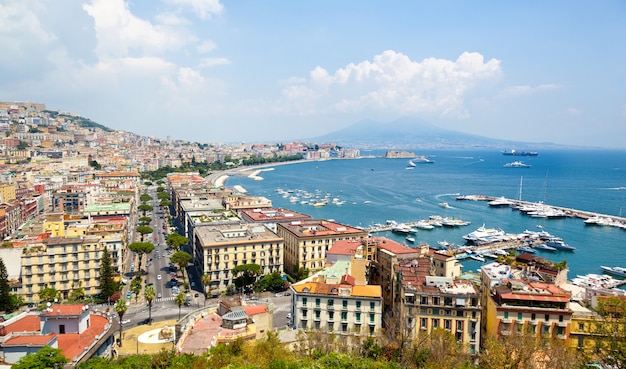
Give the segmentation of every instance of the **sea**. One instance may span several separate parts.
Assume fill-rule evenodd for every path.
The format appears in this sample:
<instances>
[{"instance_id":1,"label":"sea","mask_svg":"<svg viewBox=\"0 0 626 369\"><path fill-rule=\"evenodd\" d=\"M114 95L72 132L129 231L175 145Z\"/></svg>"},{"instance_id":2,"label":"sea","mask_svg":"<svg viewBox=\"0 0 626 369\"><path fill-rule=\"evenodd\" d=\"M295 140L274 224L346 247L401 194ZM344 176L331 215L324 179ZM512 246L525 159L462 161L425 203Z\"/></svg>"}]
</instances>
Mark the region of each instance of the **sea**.
<instances>
[{"instance_id":1,"label":"sea","mask_svg":"<svg viewBox=\"0 0 626 369\"><path fill-rule=\"evenodd\" d=\"M453 228L437 227L432 230L421 230L414 235L415 243L409 244L405 237L391 232L376 233L410 246L425 243L436 246L439 240L463 246L463 236L483 225L489 228L501 228L507 233L520 233L526 230L539 231L544 230L574 246L577 250L551 252L537 251L536 255L558 262L567 260L569 269L568 278L591 273L602 273L601 265L626 267L626 229L585 225L582 219L570 218L556 219L532 218L512 208L493 208L485 201L456 200L458 195L482 195L523 200L616 216L626 216L626 151L596 150L552 150L540 151L538 156L506 156L496 150L409 150L418 155L426 155L433 163L416 163L416 167L410 167L407 159L388 159L383 157L385 151L361 151L364 158L312 161L268 167L257 175L263 180L240 176L230 176L225 184L229 187L240 185L251 194L271 199L274 207L280 207L307 214L317 219L330 219L350 226L368 227L392 220L398 222L414 222L435 215L458 218L472 223L466 226ZM304 197L310 195L334 199L325 206L314 207ZM483 263L470 259L462 261L464 272L478 270ZM504 164L519 160L531 166L524 168L504 167ZM443 208L441 203L447 203L449 207Z\"/></svg>"}]
</instances>

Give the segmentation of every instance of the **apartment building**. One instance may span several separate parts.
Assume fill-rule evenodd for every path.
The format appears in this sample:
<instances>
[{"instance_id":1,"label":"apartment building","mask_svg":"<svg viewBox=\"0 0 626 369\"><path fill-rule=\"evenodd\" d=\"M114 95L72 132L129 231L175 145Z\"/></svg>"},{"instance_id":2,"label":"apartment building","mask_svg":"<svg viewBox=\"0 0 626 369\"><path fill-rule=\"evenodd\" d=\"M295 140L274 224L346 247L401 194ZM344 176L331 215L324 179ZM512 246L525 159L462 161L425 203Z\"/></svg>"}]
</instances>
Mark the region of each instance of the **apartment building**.
<instances>
[{"instance_id":1,"label":"apartment building","mask_svg":"<svg viewBox=\"0 0 626 369\"><path fill-rule=\"evenodd\" d=\"M350 262L340 261L332 266L306 279L291 286L292 296L292 316L293 326L298 329L311 330L343 335L374 335L381 329L383 316L381 287L377 285L357 285L354 278L348 273L351 269Z\"/></svg>"},{"instance_id":2,"label":"apartment building","mask_svg":"<svg viewBox=\"0 0 626 369\"><path fill-rule=\"evenodd\" d=\"M82 287L87 295L97 295L100 291L100 284L99 277L102 252L106 244L100 243L97 237L78 237L74 238L56 237L51 237L38 244L29 245L24 247L21 257L21 286L18 290L18 294L23 297L25 302L32 303L39 303L39 292L48 287L56 289L63 299L67 299L73 290Z\"/></svg>"},{"instance_id":3,"label":"apartment building","mask_svg":"<svg viewBox=\"0 0 626 369\"><path fill-rule=\"evenodd\" d=\"M570 332L573 312L570 306L571 294L553 283L541 282L521 279L520 274L516 277L509 266L496 263L491 263L481 267L481 279L482 289L483 319L484 335L498 338L519 333L536 335L538 337L554 337L559 339L568 340Z\"/></svg>"},{"instance_id":4,"label":"apartment building","mask_svg":"<svg viewBox=\"0 0 626 369\"><path fill-rule=\"evenodd\" d=\"M194 263L201 274L207 274L211 276L210 289L212 294L224 292L234 283L234 277L231 270L238 265L253 264L261 265L263 275L283 271L283 251L284 243L282 238L263 226L239 222L225 222L220 224L216 223L209 226L194 228Z\"/></svg>"},{"instance_id":5,"label":"apartment building","mask_svg":"<svg viewBox=\"0 0 626 369\"><path fill-rule=\"evenodd\" d=\"M240 217L247 222L265 225L274 232L276 232L276 224L280 222L289 222L301 220L310 220L312 216L282 208L255 208L253 209L244 209L240 211Z\"/></svg>"},{"instance_id":6,"label":"apartment building","mask_svg":"<svg viewBox=\"0 0 626 369\"><path fill-rule=\"evenodd\" d=\"M430 275L431 264L428 258L419 258L410 260L405 260L394 268L397 282L395 289L399 291L396 306L399 308L394 310L392 316L397 312L400 329L410 333L412 340L429 335L434 329L440 328L452 333L457 341L467 348L468 353L473 355L479 353L480 341L480 329L481 315L480 294L471 280Z\"/></svg>"},{"instance_id":7,"label":"apartment building","mask_svg":"<svg viewBox=\"0 0 626 369\"><path fill-rule=\"evenodd\" d=\"M303 268L308 270L314 272L322 269L326 263L326 253L335 242L341 240L367 238L369 233L364 230L326 220L301 220L277 224L276 232L280 237L284 239L285 250L284 261L285 271L291 274L295 273L296 268Z\"/></svg>"}]
</instances>

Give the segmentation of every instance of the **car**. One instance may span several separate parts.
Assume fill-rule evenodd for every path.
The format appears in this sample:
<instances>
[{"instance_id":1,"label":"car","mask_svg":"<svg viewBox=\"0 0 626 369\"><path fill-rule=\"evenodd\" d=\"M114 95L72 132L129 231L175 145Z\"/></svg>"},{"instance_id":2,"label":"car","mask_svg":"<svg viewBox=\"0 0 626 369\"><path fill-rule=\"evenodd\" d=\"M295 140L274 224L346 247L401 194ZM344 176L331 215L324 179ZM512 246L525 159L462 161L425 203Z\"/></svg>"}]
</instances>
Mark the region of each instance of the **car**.
<instances>
[{"instance_id":1,"label":"car","mask_svg":"<svg viewBox=\"0 0 626 369\"><path fill-rule=\"evenodd\" d=\"M195 282L191 282L191 287L195 287L196 283L195 285Z\"/></svg>"},{"instance_id":2,"label":"car","mask_svg":"<svg viewBox=\"0 0 626 369\"><path fill-rule=\"evenodd\" d=\"M292 314L293 313L289 312L286 317L287 319L291 319L292 318Z\"/></svg>"},{"instance_id":3,"label":"car","mask_svg":"<svg viewBox=\"0 0 626 369\"><path fill-rule=\"evenodd\" d=\"M161 292L160 294L159 292L157 295L157 298L161 298L162 296Z\"/></svg>"},{"instance_id":4,"label":"car","mask_svg":"<svg viewBox=\"0 0 626 369\"><path fill-rule=\"evenodd\" d=\"M284 296L291 296L291 293L290 292L286 292L285 291Z\"/></svg>"},{"instance_id":5,"label":"car","mask_svg":"<svg viewBox=\"0 0 626 369\"><path fill-rule=\"evenodd\" d=\"M131 322L131 320L129 319L124 319L126 320L122 320L121 323L122 324L127 324Z\"/></svg>"},{"instance_id":6,"label":"car","mask_svg":"<svg viewBox=\"0 0 626 369\"><path fill-rule=\"evenodd\" d=\"M127 299L130 299L132 297L132 293L130 292L128 292L126 296Z\"/></svg>"},{"instance_id":7,"label":"car","mask_svg":"<svg viewBox=\"0 0 626 369\"><path fill-rule=\"evenodd\" d=\"M162 278L160 274L158 275L157 276L157 280L161 280Z\"/></svg>"}]
</instances>

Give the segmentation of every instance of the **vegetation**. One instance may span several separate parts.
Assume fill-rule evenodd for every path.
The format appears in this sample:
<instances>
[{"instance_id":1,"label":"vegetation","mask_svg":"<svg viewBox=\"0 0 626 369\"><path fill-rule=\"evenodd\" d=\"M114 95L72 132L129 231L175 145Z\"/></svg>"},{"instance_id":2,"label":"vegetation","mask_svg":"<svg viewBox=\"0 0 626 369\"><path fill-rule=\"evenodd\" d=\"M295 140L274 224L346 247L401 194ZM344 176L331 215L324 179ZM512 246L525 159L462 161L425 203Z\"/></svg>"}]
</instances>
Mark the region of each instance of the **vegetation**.
<instances>
[{"instance_id":1,"label":"vegetation","mask_svg":"<svg viewBox=\"0 0 626 369\"><path fill-rule=\"evenodd\" d=\"M269 158L253 156L247 158L242 160L242 165L246 166L263 164L280 162L295 161L304 159L303 154L295 154L293 155L285 155L283 156L275 155Z\"/></svg>"},{"instance_id":2,"label":"vegetation","mask_svg":"<svg viewBox=\"0 0 626 369\"><path fill-rule=\"evenodd\" d=\"M156 296L156 292L153 286L147 286L144 290L144 297L148 303L148 309L149 313L148 324L151 325L152 321L151 315L152 303L154 299Z\"/></svg>"},{"instance_id":3,"label":"vegetation","mask_svg":"<svg viewBox=\"0 0 626 369\"><path fill-rule=\"evenodd\" d=\"M184 293L180 292L175 296L174 301L178 306L179 308L178 320L180 320L181 310L182 307L186 300L186 297Z\"/></svg>"},{"instance_id":4,"label":"vegetation","mask_svg":"<svg viewBox=\"0 0 626 369\"><path fill-rule=\"evenodd\" d=\"M237 277L233 280L236 287L240 290L242 290L246 293L251 293L256 285L257 279L262 273L262 268L257 264L243 264L235 267L231 270L233 275Z\"/></svg>"},{"instance_id":5,"label":"vegetation","mask_svg":"<svg viewBox=\"0 0 626 369\"><path fill-rule=\"evenodd\" d=\"M102 254L100 269L100 284L101 290L100 295L103 300L109 300L114 293L118 290L118 284L114 281L113 276L113 270L110 255L107 249L105 247Z\"/></svg>"},{"instance_id":6,"label":"vegetation","mask_svg":"<svg viewBox=\"0 0 626 369\"><path fill-rule=\"evenodd\" d=\"M176 265L181 269L182 275L183 280L185 280L185 269L189 263L192 258L192 257L189 253L182 251L177 251L179 252L176 252L170 257L170 261Z\"/></svg>"},{"instance_id":7,"label":"vegetation","mask_svg":"<svg viewBox=\"0 0 626 369\"><path fill-rule=\"evenodd\" d=\"M166 239L166 244L176 251L180 251L181 246L189 243L189 239L177 233L169 233Z\"/></svg>"},{"instance_id":8,"label":"vegetation","mask_svg":"<svg viewBox=\"0 0 626 369\"><path fill-rule=\"evenodd\" d=\"M119 345L122 346L122 336L123 324L121 324L124 315L128 308L125 298L121 298L116 301L114 308L118 315L120 324L119 325Z\"/></svg>"},{"instance_id":9,"label":"vegetation","mask_svg":"<svg viewBox=\"0 0 626 369\"><path fill-rule=\"evenodd\" d=\"M59 368L63 368L69 360L61 354L61 350L47 346L44 346L36 352L25 356L18 360L11 368L16 369L38 369Z\"/></svg>"},{"instance_id":10,"label":"vegetation","mask_svg":"<svg viewBox=\"0 0 626 369\"><path fill-rule=\"evenodd\" d=\"M58 116L66 119L67 120L84 128L97 128L101 129L106 132L113 132L113 130L105 126L98 123L94 122L87 118L80 116L66 114L60 113L56 111L45 110L50 116L54 118Z\"/></svg>"},{"instance_id":11,"label":"vegetation","mask_svg":"<svg viewBox=\"0 0 626 369\"><path fill-rule=\"evenodd\" d=\"M142 259L143 255L151 253L154 249L155 248L154 244L153 244L149 242L134 242L129 245L128 246L129 250L136 253L138 256L138 267L137 271L141 274Z\"/></svg>"},{"instance_id":12,"label":"vegetation","mask_svg":"<svg viewBox=\"0 0 626 369\"><path fill-rule=\"evenodd\" d=\"M263 276L259 281L258 286L259 291L281 291L285 289L287 284L283 278L280 272L276 271L268 275Z\"/></svg>"},{"instance_id":13,"label":"vegetation","mask_svg":"<svg viewBox=\"0 0 626 369\"><path fill-rule=\"evenodd\" d=\"M0 258L0 311L11 311L12 309L9 281L8 280L8 273L6 267L2 258Z\"/></svg>"},{"instance_id":14,"label":"vegetation","mask_svg":"<svg viewBox=\"0 0 626 369\"><path fill-rule=\"evenodd\" d=\"M152 196L146 193L145 193L140 196L140 201L142 201L144 203L149 201L153 199Z\"/></svg>"},{"instance_id":15,"label":"vegetation","mask_svg":"<svg viewBox=\"0 0 626 369\"><path fill-rule=\"evenodd\" d=\"M598 306L596 311L601 318L591 326L591 331L598 337L603 337L596 342L595 351L601 362L608 367L615 368L626 368L626 299L613 296L603 299L598 299Z\"/></svg>"}]
</instances>

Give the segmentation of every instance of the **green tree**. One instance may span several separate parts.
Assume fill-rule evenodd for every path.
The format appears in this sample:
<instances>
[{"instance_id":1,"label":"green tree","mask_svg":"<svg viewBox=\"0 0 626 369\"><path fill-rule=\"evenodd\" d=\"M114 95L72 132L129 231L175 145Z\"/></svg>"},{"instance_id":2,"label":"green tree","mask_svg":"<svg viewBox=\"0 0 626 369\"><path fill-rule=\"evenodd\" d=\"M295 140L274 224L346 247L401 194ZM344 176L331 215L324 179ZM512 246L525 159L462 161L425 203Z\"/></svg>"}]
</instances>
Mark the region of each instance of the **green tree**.
<instances>
[{"instance_id":1,"label":"green tree","mask_svg":"<svg viewBox=\"0 0 626 369\"><path fill-rule=\"evenodd\" d=\"M45 288L38 293L39 299L40 301L45 302L50 302L54 300L58 296L58 292L56 289L52 288L46 286Z\"/></svg>"},{"instance_id":2,"label":"green tree","mask_svg":"<svg viewBox=\"0 0 626 369\"><path fill-rule=\"evenodd\" d=\"M234 276L236 276L235 280L234 280L236 287L241 288L247 293L252 290L254 285L256 284L257 278L262 272L262 268L257 264L243 264L235 267L231 270Z\"/></svg>"},{"instance_id":3,"label":"green tree","mask_svg":"<svg viewBox=\"0 0 626 369\"><path fill-rule=\"evenodd\" d=\"M144 290L144 297L148 303L149 317L149 323L147 324L151 325L152 321L151 315L152 303L154 299L156 296L156 292L153 286L147 286Z\"/></svg>"},{"instance_id":4,"label":"green tree","mask_svg":"<svg viewBox=\"0 0 626 369\"><path fill-rule=\"evenodd\" d=\"M144 216L142 217L141 217L137 220L143 225L148 225L152 220L152 218L148 216Z\"/></svg>"},{"instance_id":5,"label":"green tree","mask_svg":"<svg viewBox=\"0 0 626 369\"><path fill-rule=\"evenodd\" d=\"M142 288L142 280L140 275L137 275L131 282L130 288L135 297L136 303L137 301Z\"/></svg>"},{"instance_id":6,"label":"green tree","mask_svg":"<svg viewBox=\"0 0 626 369\"><path fill-rule=\"evenodd\" d=\"M149 212L153 210L153 207L150 205L146 204L142 204L138 206L138 210L142 211L143 215L145 216L147 212Z\"/></svg>"},{"instance_id":7,"label":"green tree","mask_svg":"<svg viewBox=\"0 0 626 369\"><path fill-rule=\"evenodd\" d=\"M0 258L0 311L11 311L11 299L9 282L8 277L8 273L6 267L2 258Z\"/></svg>"},{"instance_id":8,"label":"green tree","mask_svg":"<svg viewBox=\"0 0 626 369\"><path fill-rule=\"evenodd\" d=\"M598 299L598 305L596 309L599 317L592 325L591 330L596 337L596 349L599 355L602 359L601 362L609 367L620 368L626 368L626 300L622 298L612 296L604 299Z\"/></svg>"},{"instance_id":9,"label":"green tree","mask_svg":"<svg viewBox=\"0 0 626 369\"><path fill-rule=\"evenodd\" d=\"M153 232L153 228L149 227L151 226L143 225L141 225L136 228L137 232L141 234L141 239L143 243L144 239L144 238L146 234L154 233Z\"/></svg>"},{"instance_id":10,"label":"green tree","mask_svg":"<svg viewBox=\"0 0 626 369\"><path fill-rule=\"evenodd\" d=\"M116 301L114 308L117 313L119 317L119 342L120 348L122 345L122 336L123 324L121 323L123 319L123 317L128 308L128 304L127 306L126 301L124 298L121 298Z\"/></svg>"},{"instance_id":11,"label":"green tree","mask_svg":"<svg viewBox=\"0 0 626 369\"><path fill-rule=\"evenodd\" d=\"M10 367L13 369L40 369L59 368L63 368L69 360L63 356L60 349L52 348L48 346L44 346L36 352L25 356L18 360L19 361Z\"/></svg>"},{"instance_id":12,"label":"green tree","mask_svg":"<svg viewBox=\"0 0 626 369\"><path fill-rule=\"evenodd\" d=\"M180 268L182 273L183 281L185 281L185 275L186 267L189 263L192 258L192 257L189 253L182 251L177 251L179 252L176 252L170 257L170 261L176 265Z\"/></svg>"},{"instance_id":13,"label":"green tree","mask_svg":"<svg viewBox=\"0 0 626 369\"><path fill-rule=\"evenodd\" d=\"M186 297L184 293L180 292L175 296L174 301L178 306L179 308L179 313L178 320L180 320L181 310L182 307L186 300Z\"/></svg>"},{"instance_id":14,"label":"green tree","mask_svg":"<svg viewBox=\"0 0 626 369\"><path fill-rule=\"evenodd\" d=\"M161 207L166 208L171 206L172 205L171 201L166 199L162 199L159 204Z\"/></svg>"},{"instance_id":15,"label":"green tree","mask_svg":"<svg viewBox=\"0 0 626 369\"><path fill-rule=\"evenodd\" d=\"M266 275L262 277L259 281L259 290L264 291L268 290L273 291L280 291L285 289L285 281L282 277L281 273L277 271Z\"/></svg>"},{"instance_id":16,"label":"green tree","mask_svg":"<svg viewBox=\"0 0 626 369\"><path fill-rule=\"evenodd\" d=\"M153 198L152 196L146 193L145 193L140 196L140 201L144 203L152 200Z\"/></svg>"},{"instance_id":17,"label":"green tree","mask_svg":"<svg viewBox=\"0 0 626 369\"><path fill-rule=\"evenodd\" d=\"M206 305L206 303L208 293L208 289L211 281L211 277L210 274L206 273L202 275L201 280L201 281L203 285L203 289L205 297L204 300Z\"/></svg>"},{"instance_id":18,"label":"green tree","mask_svg":"<svg viewBox=\"0 0 626 369\"><path fill-rule=\"evenodd\" d=\"M164 192L158 192L157 194L157 198L160 200L170 200L170 195L168 193Z\"/></svg>"},{"instance_id":19,"label":"green tree","mask_svg":"<svg viewBox=\"0 0 626 369\"><path fill-rule=\"evenodd\" d=\"M128 245L129 250L136 253L138 257L138 267L137 271L141 274L142 260L144 254L148 254L152 252L153 251L155 247L153 243L147 242L135 242Z\"/></svg>"},{"instance_id":20,"label":"green tree","mask_svg":"<svg viewBox=\"0 0 626 369\"><path fill-rule=\"evenodd\" d=\"M177 233L169 233L166 239L166 244L176 251L180 251L181 246L189 243L189 239Z\"/></svg>"},{"instance_id":21,"label":"green tree","mask_svg":"<svg viewBox=\"0 0 626 369\"><path fill-rule=\"evenodd\" d=\"M106 247L103 249L102 256L100 266L100 295L103 300L107 300L117 291L118 287L116 283L113 278L113 269L111 260L110 255Z\"/></svg>"}]
</instances>

